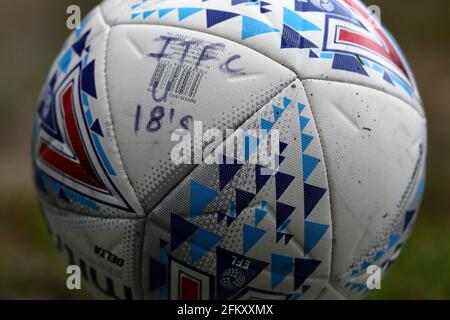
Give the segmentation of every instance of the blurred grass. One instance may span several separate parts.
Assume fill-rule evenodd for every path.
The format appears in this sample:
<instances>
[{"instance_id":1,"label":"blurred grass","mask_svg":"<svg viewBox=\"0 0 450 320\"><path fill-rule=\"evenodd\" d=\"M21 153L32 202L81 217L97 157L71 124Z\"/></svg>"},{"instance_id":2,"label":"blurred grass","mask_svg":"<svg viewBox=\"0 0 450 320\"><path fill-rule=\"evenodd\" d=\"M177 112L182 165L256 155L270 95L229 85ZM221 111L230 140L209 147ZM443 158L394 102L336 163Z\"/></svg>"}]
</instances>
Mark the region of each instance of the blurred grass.
<instances>
[{"instance_id":1,"label":"blurred grass","mask_svg":"<svg viewBox=\"0 0 450 320\"><path fill-rule=\"evenodd\" d=\"M89 298L88 294L82 291L68 291L65 286L65 264L51 241L34 198L31 177L29 147L32 120L36 101L50 65L68 34L65 24L67 6L74 3L79 4L84 14L99 1L91 0L23 0L19 5L26 9L17 14L17 1L1 0L0 5L0 150L0 247L0 298L32 298L64 299ZM369 299L450 299L450 168L449 164L450 154L450 0L430 0L425 3L421 0L372 0L365 3L379 5L382 10L382 20L396 37L412 64L427 111L429 130L428 182L425 198L415 229L398 260L382 283L382 290L372 293Z\"/></svg>"}]
</instances>

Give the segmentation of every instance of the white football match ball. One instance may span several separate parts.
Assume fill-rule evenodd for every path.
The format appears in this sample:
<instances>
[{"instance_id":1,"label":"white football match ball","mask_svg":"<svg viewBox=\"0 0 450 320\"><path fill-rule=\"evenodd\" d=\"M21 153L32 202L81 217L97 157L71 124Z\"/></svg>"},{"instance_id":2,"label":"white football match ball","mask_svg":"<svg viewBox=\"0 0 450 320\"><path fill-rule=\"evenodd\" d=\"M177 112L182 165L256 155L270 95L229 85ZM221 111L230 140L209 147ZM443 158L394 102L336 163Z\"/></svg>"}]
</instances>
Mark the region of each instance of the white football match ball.
<instances>
[{"instance_id":1,"label":"white football match ball","mask_svg":"<svg viewBox=\"0 0 450 320\"><path fill-rule=\"evenodd\" d=\"M51 69L39 103L33 133L33 167L39 201L53 240L70 265L79 265L84 283L97 297L119 299L322 299L361 298L377 285L376 276L386 272L398 256L411 231L424 190L427 146L426 118L412 72L394 39L359 0L106 0L93 10L69 37Z\"/></svg>"}]
</instances>

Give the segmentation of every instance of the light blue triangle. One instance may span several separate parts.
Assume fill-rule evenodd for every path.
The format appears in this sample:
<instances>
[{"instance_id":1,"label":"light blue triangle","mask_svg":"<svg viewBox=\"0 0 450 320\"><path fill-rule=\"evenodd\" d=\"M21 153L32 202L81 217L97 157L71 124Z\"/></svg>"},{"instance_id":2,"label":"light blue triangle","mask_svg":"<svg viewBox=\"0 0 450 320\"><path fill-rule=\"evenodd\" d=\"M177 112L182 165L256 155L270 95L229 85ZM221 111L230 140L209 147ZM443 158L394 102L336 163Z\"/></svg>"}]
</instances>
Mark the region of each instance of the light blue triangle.
<instances>
[{"instance_id":1,"label":"light blue triangle","mask_svg":"<svg viewBox=\"0 0 450 320\"><path fill-rule=\"evenodd\" d=\"M201 8L180 8L179 7L178 12L179 21L182 21L187 18L193 15L198 12L204 10Z\"/></svg>"},{"instance_id":2,"label":"light blue triangle","mask_svg":"<svg viewBox=\"0 0 450 320\"><path fill-rule=\"evenodd\" d=\"M208 188L194 181L191 181L191 194L190 198L191 204L191 218L194 219L218 196L218 192Z\"/></svg>"},{"instance_id":3,"label":"light blue triangle","mask_svg":"<svg viewBox=\"0 0 450 320\"><path fill-rule=\"evenodd\" d=\"M314 24L307 20L299 16L299 15L292 11L286 8L284 8L284 24L285 24L294 29L298 31L317 31L322 30Z\"/></svg>"},{"instance_id":4,"label":"light blue triangle","mask_svg":"<svg viewBox=\"0 0 450 320\"><path fill-rule=\"evenodd\" d=\"M285 97L283 100L284 107L286 108L290 105L291 101L290 99Z\"/></svg>"},{"instance_id":5,"label":"light blue triangle","mask_svg":"<svg viewBox=\"0 0 450 320\"><path fill-rule=\"evenodd\" d=\"M282 115L284 111L284 110L276 106L273 106L273 110L275 122L278 121L278 120Z\"/></svg>"},{"instance_id":6,"label":"light blue triangle","mask_svg":"<svg viewBox=\"0 0 450 320\"><path fill-rule=\"evenodd\" d=\"M155 10L151 10L143 12L143 19L146 19L155 12L157 11Z\"/></svg>"},{"instance_id":7,"label":"light blue triangle","mask_svg":"<svg viewBox=\"0 0 450 320\"><path fill-rule=\"evenodd\" d=\"M221 237L215 234L205 230L199 228L194 234L191 239L191 258L193 262L195 262L202 258L206 253L210 251L221 239Z\"/></svg>"},{"instance_id":8,"label":"light blue triangle","mask_svg":"<svg viewBox=\"0 0 450 320\"><path fill-rule=\"evenodd\" d=\"M161 18L168 14L169 13L175 9L173 8L166 8L164 9L160 9L158 13L159 18Z\"/></svg>"},{"instance_id":9,"label":"light blue triangle","mask_svg":"<svg viewBox=\"0 0 450 320\"><path fill-rule=\"evenodd\" d=\"M268 202L263 200L262 202L261 200L261 207L264 209L268 204Z\"/></svg>"},{"instance_id":10,"label":"light blue triangle","mask_svg":"<svg viewBox=\"0 0 450 320\"><path fill-rule=\"evenodd\" d=\"M133 13L131 14L131 18L132 20L139 16L141 13L139 12L137 13Z\"/></svg>"},{"instance_id":11,"label":"light blue triangle","mask_svg":"<svg viewBox=\"0 0 450 320\"><path fill-rule=\"evenodd\" d=\"M385 253L384 251L380 250L379 252L378 250L374 258L374 262L381 258Z\"/></svg>"},{"instance_id":12,"label":"light blue triangle","mask_svg":"<svg viewBox=\"0 0 450 320\"><path fill-rule=\"evenodd\" d=\"M261 129L268 131L270 131L274 125L275 124L265 119L261 119Z\"/></svg>"},{"instance_id":13,"label":"light blue triangle","mask_svg":"<svg viewBox=\"0 0 450 320\"><path fill-rule=\"evenodd\" d=\"M388 250L392 248L400 239L400 235L398 234L394 234L390 235L389 241Z\"/></svg>"},{"instance_id":14,"label":"light blue triangle","mask_svg":"<svg viewBox=\"0 0 450 320\"><path fill-rule=\"evenodd\" d=\"M300 127L302 132L306 127L310 120L309 118L304 116L300 116Z\"/></svg>"},{"instance_id":15,"label":"light blue triangle","mask_svg":"<svg viewBox=\"0 0 450 320\"><path fill-rule=\"evenodd\" d=\"M251 37L266 33L273 32L278 32L279 30L269 25L258 20L256 20L247 16L243 16L242 25L242 40L245 40Z\"/></svg>"},{"instance_id":16,"label":"light blue triangle","mask_svg":"<svg viewBox=\"0 0 450 320\"><path fill-rule=\"evenodd\" d=\"M59 66L66 74L68 70L68 68L72 60L72 48L68 48L61 58L60 59L58 63Z\"/></svg>"},{"instance_id":17,"label":"light blue triangle","mask_svg":"<svg viewBox=\"0 0 450 320\"><path fill-rule=\"evenodd\" d=\"M305 107L305 105L300 103L298 105L298 112L301 114L303 111Z\"/></svg>"},{"instance_id":18,"label":"light blue triangle","mask_svg":"<svg viewBox=\"0 0 450 320\"><path fill-rule=\"evenodd\" d=\"M303 181L306 182L306 181L315 169L319 163L321 161L320 160L314 157L308 156L310 155L303 154Z\"/></svg>"},{"instance_id":19,"label":"light blue triangle","mask_svg":"<svg viewBox=\"0 0 450 320\"><path fill-rule=\"evenodd\" d=\"M302 152L305 152L306 150L313 140L314 139L313 136L307 134L303 134L302 132L301 136L302 146Z\"/></svg>"},{"instance_id":20,"label":"light blue triangle","mask_svg":"<svg viewBox=\"0 0 450 320\"><path fill-rule=\"evenodd\" d=\"M278 255L276 254L272 254L271 267L271 279L272 289L273 289L277 286L285 279L287 275L293 271L293 258L285 256Z\"/></svg>"},{"instance_id":21,"label":"light blue triangle","mask_svg":"<svg viewBox=\"0 0 450 320\"><path fill-rule=\"evenodd\" d=\"M266 232L266 230L256 228L252 226L245 224L244 223L243 232L243 246L244 254L245 254L263 237Z\"/></svg>"},{"instance_id":22,"label":"light blue triangle","mask_svg":"<svg viewBox=\"0 0 450 320\"><path fill-rule=\"evenodd\" d=\"M267 213L267 211L257 208L255 210L255 226L258 226L261 221L266 217Z\"/></svg>"},{"instance_id":23,"label":"light blue triangle","mask_svg":"<svg viewBox=\"0 0 450 320\"><path fill-rule=\"evenodd\" d=\"M329 227L329 225L320 224L312 222L306 221L304 227L305 227L304 234L305 232L304 250L304 254L306 255L313 249L323 236L325 234Z\"/></svg>"}]
</instances>

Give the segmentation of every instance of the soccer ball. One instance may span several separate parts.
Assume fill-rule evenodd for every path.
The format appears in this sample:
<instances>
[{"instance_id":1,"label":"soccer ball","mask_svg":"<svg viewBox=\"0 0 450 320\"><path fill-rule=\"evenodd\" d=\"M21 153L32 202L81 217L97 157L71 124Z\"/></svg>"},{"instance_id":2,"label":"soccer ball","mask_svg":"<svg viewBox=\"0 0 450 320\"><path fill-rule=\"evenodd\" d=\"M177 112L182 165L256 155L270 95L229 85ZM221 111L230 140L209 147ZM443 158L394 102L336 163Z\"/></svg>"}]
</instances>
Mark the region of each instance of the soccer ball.
<instances>
[{"instance_id":1,"label":"soccer ball","mask_svg":"<svg viewBox=\"0 0 450 320\"><path fill-rule=\"evenodd\" d=\"M120 299L332 299L363 297L394 262L410 233L423 194L427 151L426 118L413 75L394 39L358 0L284 0L274 1L236 0L128 0L106 0L91 12L68 39L51 70L40 100L33 132L33 168L39 201L52 237L69 264L80 266L84 284L98 297ZM253 161L264 141L274 150L272 166ZM174 158L176 145L193 132L195 142L186 139L185 150L201 155L192 157ZM238 140L244 143L234 152L225 154L224 147ZM266 133L255 136L251 130Z\"/></svg>"}]
</instances>

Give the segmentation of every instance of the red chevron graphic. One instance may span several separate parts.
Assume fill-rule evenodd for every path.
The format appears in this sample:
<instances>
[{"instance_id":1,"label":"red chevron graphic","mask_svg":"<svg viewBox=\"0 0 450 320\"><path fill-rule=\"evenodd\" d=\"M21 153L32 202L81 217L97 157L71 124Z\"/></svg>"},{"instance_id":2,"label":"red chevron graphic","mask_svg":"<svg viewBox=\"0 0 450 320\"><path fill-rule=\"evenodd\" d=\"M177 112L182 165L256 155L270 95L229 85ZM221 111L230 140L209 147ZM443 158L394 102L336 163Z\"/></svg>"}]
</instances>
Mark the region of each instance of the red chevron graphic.
<instances>
[{"instance_id":1,"label":"red chevron graphic","mask_svg":"<svg viewBox=\"0 0 450 320\"><path fill-rule=\"evenodd\" d=\"M384 45L380 45L376 40L368 38L368 37L357 32L345 29L341 29L339 33L339 40L355 44L363 47L389 60L401 70L409 80L409 76L406 67L398 52L392 42L380 26L373 24L378 40ZM373 18L354 0L342 0L358 14L359 19L365 23L372 24Z\"/></svg>"},{"instance_id":2,"label":"red chevron graphic","mask_svg":"<svg viewBox=\"0 0 450 320\"><path fill-rule=\"evenodd\" d=\"M64 91L62 95L62 106L64 113L64 118L69 145L74 153L75 159L68 158L67 156L51 147L48 143L44 142L40 145L40 158L48 165L62 174L90 187L104 191L108 191L105 185L99 177L89 158L78 127L74 108L73 83L71 83Z\"/></svg>"}]
</instances>

